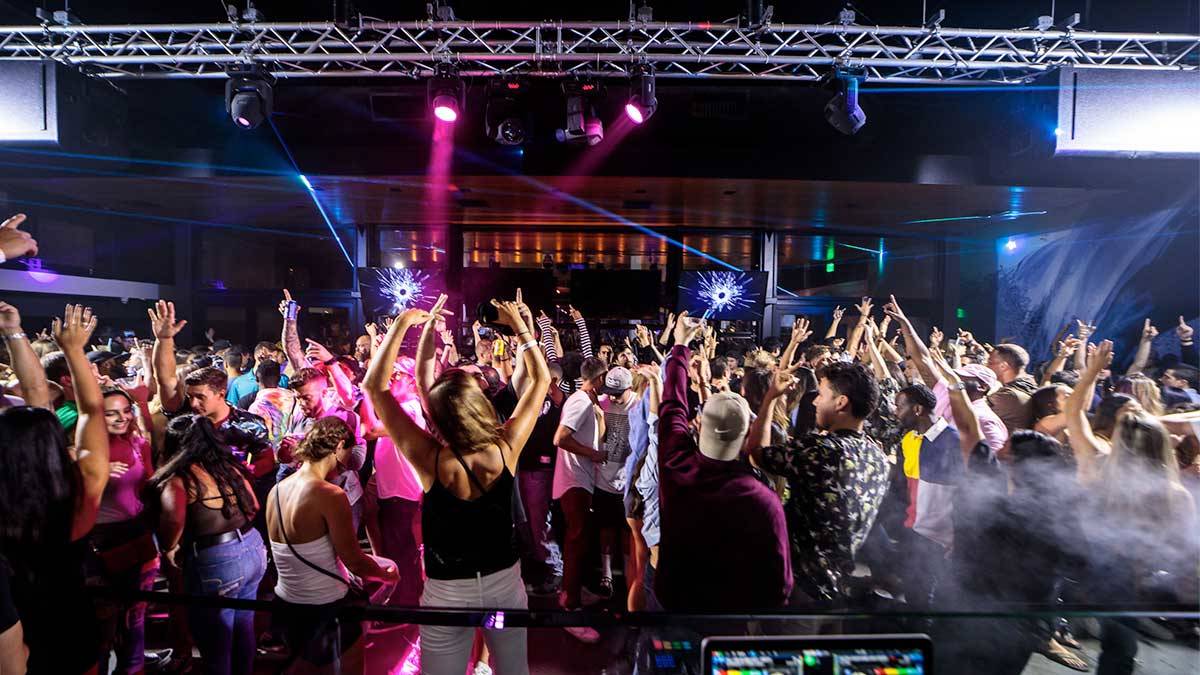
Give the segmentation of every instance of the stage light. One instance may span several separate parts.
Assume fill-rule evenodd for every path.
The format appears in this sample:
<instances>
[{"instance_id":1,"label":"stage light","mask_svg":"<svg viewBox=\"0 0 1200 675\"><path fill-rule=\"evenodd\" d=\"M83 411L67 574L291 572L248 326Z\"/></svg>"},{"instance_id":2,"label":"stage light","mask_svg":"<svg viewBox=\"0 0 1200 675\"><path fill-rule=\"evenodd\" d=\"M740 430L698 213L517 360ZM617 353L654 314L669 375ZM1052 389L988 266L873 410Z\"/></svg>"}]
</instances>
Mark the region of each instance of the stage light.
<instances>
[{"instance_id":1,"label":"stage light","mask_svg":"<svg viewBox=\"0 0 1200 675\"><path fill-rule=\"evenodd\" d=\"M493 82L490 88L485 114L485 132L487 136L501 145L514 146L522 144L527 136L527 127L519 97L525 88L520 81L508 81L504 82Z\"/></svg>"},{"instance_id":2,"label":"stage light","mask_svg":"<svg viewBox=\"0 0 1200 675\"><path fill-rule=\"evenodd\" d=\"M852 135L861 129L866 123L866 115L858 103L859 81L864 78L861 74L846 70L839 70L834 73L832 81L838 91L825 107L825 115L828 122L836 129L845 135Z\"/></svg>"},{"instance_id":3,"label":"stage light","mask_svg":"<svg viewBox=\"0 0 1200 675\"><path fill-rule=\"evenodd\" d=\"M241 129L254 129L268 119L272 111L273 97L272 78L264 69L256 65L235 67L228 71L229 79L225 82L226 110L235 124Z\"/></svg>"},{"instance_id":4,"label":"stage light","mask_svg":"<svg viewBox=\"0 0 1200 675\"><path fill-rule=\"evenodd\" d=\"M657 107L655 78L653 69L649 64L639 66L631 82L631 93L629 99L624 108L626 115L636 124L641 124L653 115Z\"/></svg>"},{"instance_id":5,"label":"stage light","mask_svg":"<svg viewBox=\"0 0 1200 675\"><path fill-rule=\"evenodd\" d=\"M463 112L465 97L465 84L450 64L438 64L434 75L429 81L427 87L427 98L428 104L435 118L443 122L450 123L456 122Z\"/></svg>"},{"instance_id":6,"label":"stage light","mask_svg":"<svg viewBox=\"0 0 1200 675\"><path fill-rule=\"evenodd\" d=\"M593 83L568 82L563 84L563 90L566 97L566 123L564 127L556 130L556 139L560 142L585 143L589 145L595 145L601 142L604 136L604 128L602 120L597 115L591 98L599 93L599 88Z\"/></svg>"},{"instance_id":7,"label":"stage light","mask_svg":"<svg viewBox=\"0 0 1200 675\"><path fill-rule=\"evenodd\" d=\"M1011 252L1015 251L1017 247L1017 242L1013 239L1010 238L1005 244L1004 247L1006 251Z\"/></svg>"}]
</instances>

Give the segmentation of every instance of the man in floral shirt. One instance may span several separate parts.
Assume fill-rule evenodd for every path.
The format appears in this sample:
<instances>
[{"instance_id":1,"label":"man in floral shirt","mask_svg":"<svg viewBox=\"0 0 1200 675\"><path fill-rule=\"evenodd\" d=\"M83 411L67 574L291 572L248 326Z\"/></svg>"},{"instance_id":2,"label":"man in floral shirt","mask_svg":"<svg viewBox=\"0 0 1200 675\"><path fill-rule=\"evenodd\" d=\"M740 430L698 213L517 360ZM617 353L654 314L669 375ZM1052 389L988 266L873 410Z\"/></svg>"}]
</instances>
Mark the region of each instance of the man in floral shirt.
<instances>
[{"instance_id":1,"label":"man in floral shirt","mask_svg":"<svg viewBox=\"0 0 1200 675\"><path fill-rule=\"evenodd\" d=\"M853 570L854 555L867 536L887 487L888 464L883 450L863 432L864 423L876 409L880 391L873 374L860 364L833 363L820 371L818 395L814 402L817 424L823 433L812 433L789 440L785 445L757 448L752 451L755 461L766 471L787 478L791 492L785 506L791 546L792 565L795 581L792 604L802 606L805 602L840 599L844 592L843 577Z\"/></svg>"}]
</instances>

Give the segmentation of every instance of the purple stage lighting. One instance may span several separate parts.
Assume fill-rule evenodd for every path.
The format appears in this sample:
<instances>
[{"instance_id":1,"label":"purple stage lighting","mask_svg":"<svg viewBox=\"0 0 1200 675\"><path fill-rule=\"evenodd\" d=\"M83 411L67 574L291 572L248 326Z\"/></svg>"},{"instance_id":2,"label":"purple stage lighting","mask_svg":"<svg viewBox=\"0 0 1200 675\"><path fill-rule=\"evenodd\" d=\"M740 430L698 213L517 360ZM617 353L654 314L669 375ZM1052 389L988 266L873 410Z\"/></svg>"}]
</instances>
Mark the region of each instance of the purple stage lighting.
<instances>
[{"instance_id":1,"label":"purple stage lighting","mask_svg":"<svg viewBox=\"0 0 1200 675\"><path fill-rule=\"evenodd\" d=\"M433 111L436 118L444 122L451 123L456 121L459 114L457 101L455 97L446 95L441 95L434 98L433 105Z\"/></svg>"},{"instance_id":2,"label":"purple stage lighting","mask_svg":"<svg viewBox=\"0 0 1200 675\"><path fill-rule=\"evenodd\" d=\"M625 106L625 112L629 119L636 124L641 124L653 115L657 107L656 88L653 68L647 64L639 67L631 82L631 90L629 99Z\"/></svg>"},{"instance_id":3,"label":"purple stage lighting","mask_svg":"<svg viewBox=\"0 0 1200 675\"><path fill-rule=\"evenodd\" d=\"M625 112L629 119L636 124L641 124L644 120L644 116L640 108L632 102L625 104Z\"/></svg>"}]
</instances>

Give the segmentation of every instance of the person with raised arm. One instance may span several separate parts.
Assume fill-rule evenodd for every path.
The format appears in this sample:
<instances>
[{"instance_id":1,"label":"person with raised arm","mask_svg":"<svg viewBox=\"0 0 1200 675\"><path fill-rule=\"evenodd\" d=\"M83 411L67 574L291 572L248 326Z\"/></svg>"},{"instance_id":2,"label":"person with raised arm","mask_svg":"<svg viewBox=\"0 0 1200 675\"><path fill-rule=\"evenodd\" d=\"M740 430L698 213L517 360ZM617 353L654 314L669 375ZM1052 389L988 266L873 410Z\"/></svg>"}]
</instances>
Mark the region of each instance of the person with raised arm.
<instances>
[{"instance_id":1,"label":"person with raised arm","mask_svg":"<svg viewBox=\"0 0 1200 675\"><path fill-rule=\"evenodd\" d=\"M818 371L818 395L814 401L817 427L824 433L815 432L790 439L784 444L764 448L758 438L749 449L756 464L765 471L786 478L791 491L784 508L787 513L795 587L790 605L803 606L815 601L845 601L845 578L853 570L854 556L868 534L888 484L888 462L881 448L863 432L865 422L877 408L879 395L878 386L869 370L863 364L832 363Z\"/></svg>"},{"instance_id":2,"label":"person with raised arm","mask_svg":"<svg viewBox=\"0 0 1200 675\"><path fill-rule=\"evenodd\" d=\"M148 312L155 338L154 353L155 370L158 375L158 391L164 414L170 417L184 413L185 403L192 413L208 418L220 440L252 472L256 499L262 504L276 481L275 471L277 465L266 422L259 416L230 405L225 397L228 384L227 375L218 368L207 367L192 371L183 381L184 391L180 392L176 370L174 338L186 324L188 320L177 320L174 303L160 300ZM265 515L259 510L255 525L261 533L265 533Z\"/></svg>"},{"instance_id":3,"label":"person with raised arm","mask_svg":"<svg viewBox=\"0 0 1200 675\"><path fill-rule=\"evenodd\" d=\"M437 437L421 429L393 397L390 390L391 371L405 335L411 327L434 320L443 313L444 296L430 310L408 309L393 323L362 384L395 447L409 461L425 489L422 518L427 579L421 606L525 609L529 602L521 579L511 506L518 461L540 412L550 377L546 362L514 302L492 301L502 323L510 328L520 341L517 351L529 373L530 385L522 394L512 416L502 425L474 375L458 368L442 372L425 395L429 419ZM421 626L422 670L435 675L460 675L466 668L471 649L474 627ZM528 674L526 629L496 627L483 631L499 675Z\"/></svg>"},{"instance_id":4,"label":"person with raised arm","mask_svg":"<svg viewBox=\"0 0 1200 675\"><path fill-rule=\"evenodd\" d=\"M99 651L95 606L84 591L84 565L89 533L93 529L110 473L108 436L100 385L84 352L97 321L90 310L78 305L66 305L63 317L52 322L53 337L62 351L75 388L79 415L72 454L56 415L44 407L13 406L0 413L0 515L0 584L6 590L0 612L0 663L18 672L65 673L95 672ZM22 388L35 404L47 405L45 375L35 363L17 308L0 302L0 334L9 347ZM25 645L13 642L17 635Z\"/></svg>"},{"instance_id":5,"label":"person with raised arm","mask_svg":"<svg viewBox=\"0 0 1200 675\"><path fill-rule=\"evenodd\" d=\"M946 380L934 364L934 355L917 334L911 323L892 295L884 309L885 313L896 321L904 338L907 352L922 380L938 400L935 412L937 417L946 419L951 426L955 426L950 409L949 392ZM1001 451L1009 435L1007 424L1001 415L994 411L988 400L988 395L997 385L997 378L994 370L979 364L970 363L955 369L957 375L967 386L967 392L988 444L994 453ZM935 335L940 342L942 335L935 329ZM1023 415L1027 418L1029 413L1023 408Z\"/></svg>"},{"instance_id":6,"label":"person with raised arm","mask_svg":"<svg viewBox=\"0 0 1200 675\"><path fill-rule=\"evenodd\" d=\"M30 234L19 229L20 225L26 220L26 214L18 213L5 220L0 226L0 264L38 253L38 243Z\"/></svg>"},{"instance_id":7,"label":"person with raised arm","mask_svg":"<svg viewBox=\"0 0 1200 675\"><path fill-rule=\"evenodd\" d=\"M1146 318L1144 322L1134 360L1126 374L1128 378L1143 373L1149 360L1152 345L1154 340L1158 335L1158 329L1151 324L1151 319Z\"/></svg>"},{"instance_id":8,"label":"person with raised arm","mask_svg":"<svg viewBox=\"0 0 1200 675\"><path fill-rule=\"evenodd\" d=\"M834 308L832 315L832 319L825 335L825 340L828 341L835 338L836 336L845 312L844 308L839 305Z\"/></svg>"},{"instance_id":9,"label":"person with raised arm","mask_svg":"<svg viewBox=\"0 0 1200 675\"><path fill-rule=\"evenodd\" d=\"M668 611L745 611L784 607L793 586L785 514L777 496L758 476L741 455L750 430L751 410L744 397L727 391L708 398L701 413L699 443L692 435L688 398L690 345L701 333L705 324L681 311L674 326L674 343L666 362L658 429L659 527L659 555L652 586L658 601Z\"/></svg>"}]
</instances>

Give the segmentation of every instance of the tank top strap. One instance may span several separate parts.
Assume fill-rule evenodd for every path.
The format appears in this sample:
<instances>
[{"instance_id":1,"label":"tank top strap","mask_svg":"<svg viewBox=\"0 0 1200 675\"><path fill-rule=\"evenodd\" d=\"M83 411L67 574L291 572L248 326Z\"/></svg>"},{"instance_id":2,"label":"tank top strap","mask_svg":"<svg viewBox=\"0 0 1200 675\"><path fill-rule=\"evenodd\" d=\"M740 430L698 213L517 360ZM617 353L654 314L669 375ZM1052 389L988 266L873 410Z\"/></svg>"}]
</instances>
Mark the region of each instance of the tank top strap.
<instances>
[{"instance_id":1,"label":"tank top strap","mask_svg":"<svg viewBox=\"0 0 1200 675\"><path fill-rule=\"evenodd\" d=\"M487 490L479 479L467 464L459 452L451 446L450 450L468 475L470 481L475 484L482 494L486 494Z\"/></svg>"}]
</instances>

